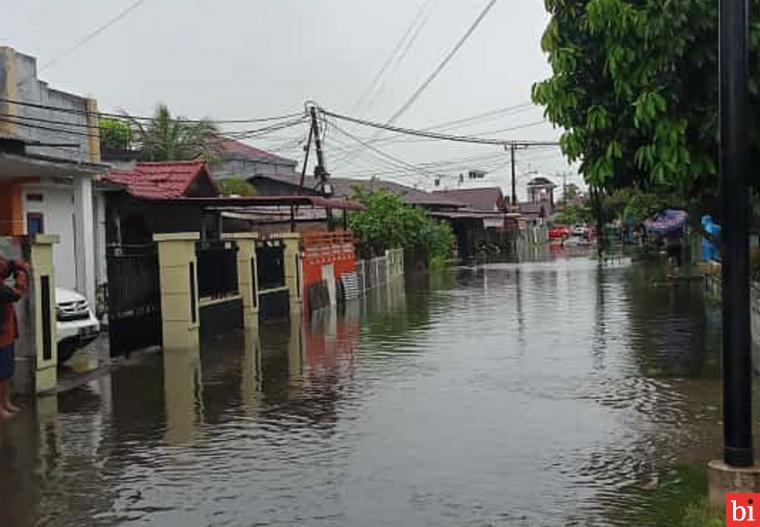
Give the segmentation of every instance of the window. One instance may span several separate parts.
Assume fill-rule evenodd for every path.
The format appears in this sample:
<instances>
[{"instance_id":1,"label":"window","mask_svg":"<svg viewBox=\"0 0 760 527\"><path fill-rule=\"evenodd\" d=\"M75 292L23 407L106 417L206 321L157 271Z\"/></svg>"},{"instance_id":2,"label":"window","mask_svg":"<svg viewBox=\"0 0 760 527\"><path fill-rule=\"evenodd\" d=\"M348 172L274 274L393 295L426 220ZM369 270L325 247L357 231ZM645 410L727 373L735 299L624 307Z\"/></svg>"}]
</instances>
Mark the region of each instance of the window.
<instances>
[{"instance_id":1,"label":"window","mask_svg":"<svg viewBox=\"0 0 760 527\"><path fill-rule=\"evenodd\" d=\"M27 231L28 235L44 234L44 217L42 213L27 213Z\"/></svg>"}]
</instances>

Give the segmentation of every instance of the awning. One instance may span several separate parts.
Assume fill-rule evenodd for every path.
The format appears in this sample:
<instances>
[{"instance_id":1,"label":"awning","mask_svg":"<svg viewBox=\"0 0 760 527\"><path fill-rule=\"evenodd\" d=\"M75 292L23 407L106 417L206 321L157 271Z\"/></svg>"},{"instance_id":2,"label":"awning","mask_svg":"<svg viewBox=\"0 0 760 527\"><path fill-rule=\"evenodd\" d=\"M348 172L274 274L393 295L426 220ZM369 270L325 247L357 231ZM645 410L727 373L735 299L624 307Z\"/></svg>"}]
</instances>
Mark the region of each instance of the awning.
<instances>
[{"instance_id":1,"label":"awning","mask_svg":"<svg viewBox=\"0 0 760 527\"><path fill-rule=\"evenodd\" d=\"M218 210L231 211L255 207L288 206L309 206L342 210L365 210L364 206L356 202L338 198L327 198L319 196L252 196L250 197L222 197L162 199L154 200L147 199L144 201L155 201L201 205L210 210Z\"/></svg>"},{"instance_id":2,"label":"awning","mask_svg":"<svg viewBox=\"0 0 760 527\"><path fill-rule=\"evenodd\" d=\"M510 217L514 217L514 215L508 215L507 213L499 212L494 212L471 210L460 210L456 211L429 211L428 214L434 218L445 219L463 219L486 220L504 220Z\"/></svg>"},{"instance_id":3,"label":"awning","mask_svg":"<svg viewBox=\"0 0 760 527\"><path fill-rule=\"evenodd\" d=\"M671 235L678 235L682 234L688 223L688 213L682 210L666 209L658 214L654 219L648 220L644 223L647 230L655 234L664 236Z\"/></svg>"},{"instance_id":4,"label":"awning","mask_svg":"<svg viewBox=\"0 0 760 527\"><path fill-rule=\"evenodd\" d=\"M80 176L94 176L104 172L109 168L105 165L74 161L38 155L22 154L0 153L0 179L31 178L62 178Z\"/></svg>"}]
</instances>

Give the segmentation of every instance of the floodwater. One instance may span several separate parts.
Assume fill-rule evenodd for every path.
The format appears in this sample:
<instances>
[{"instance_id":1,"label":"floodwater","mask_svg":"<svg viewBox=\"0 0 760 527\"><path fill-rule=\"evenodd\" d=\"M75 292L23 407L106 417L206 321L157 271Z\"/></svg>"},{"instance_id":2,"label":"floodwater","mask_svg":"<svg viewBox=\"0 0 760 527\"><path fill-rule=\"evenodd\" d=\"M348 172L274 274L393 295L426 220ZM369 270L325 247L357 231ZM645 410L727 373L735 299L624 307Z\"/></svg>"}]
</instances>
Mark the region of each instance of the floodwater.
<instances>
[{"instance_id":1,"label":"floodwater","mask_svg":"<svg viewBox=\"0 0 760 527\"><path fill-rule=\"evenodd\" d=\"M475 526L632 525L644 504L641 498L674 468L720 457L719 310L704 301L700 283L665 284L661 267L621 262L601 267L592 259L555 257L542 262L492 264L457 268L447 273L381 288L339 314L322 313L309 321L262 327L258 335L239 333L203 345L200 351L144 354L106 376L52 399L26 404L24 415L0 427L0 526L142 525L171 526L233 525L384 526Z\"/></svg>"}]
</instances>

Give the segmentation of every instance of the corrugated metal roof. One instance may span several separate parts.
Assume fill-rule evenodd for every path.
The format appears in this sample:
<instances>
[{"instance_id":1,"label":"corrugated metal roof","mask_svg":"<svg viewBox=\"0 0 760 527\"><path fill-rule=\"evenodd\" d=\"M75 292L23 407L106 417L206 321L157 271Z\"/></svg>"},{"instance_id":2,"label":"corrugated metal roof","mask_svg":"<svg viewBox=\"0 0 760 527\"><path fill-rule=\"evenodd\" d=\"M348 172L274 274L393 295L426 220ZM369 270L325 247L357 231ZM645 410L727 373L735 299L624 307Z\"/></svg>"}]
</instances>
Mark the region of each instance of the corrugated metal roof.
<instances>
[{"instance_id":1,"label":"corrugated metal roof","mask_svg":"<svg viewBox=\"0 0 760 527\"><path fill-rule=\"evenodd\" d=\"M483 188L474 188L447 190L434 191L434 194L443 196L451 200L463 203L469 207L481 210L488 211L502 210L504 207L504 196L500 187L485 187Z\"/></svg>"}]
</instances>

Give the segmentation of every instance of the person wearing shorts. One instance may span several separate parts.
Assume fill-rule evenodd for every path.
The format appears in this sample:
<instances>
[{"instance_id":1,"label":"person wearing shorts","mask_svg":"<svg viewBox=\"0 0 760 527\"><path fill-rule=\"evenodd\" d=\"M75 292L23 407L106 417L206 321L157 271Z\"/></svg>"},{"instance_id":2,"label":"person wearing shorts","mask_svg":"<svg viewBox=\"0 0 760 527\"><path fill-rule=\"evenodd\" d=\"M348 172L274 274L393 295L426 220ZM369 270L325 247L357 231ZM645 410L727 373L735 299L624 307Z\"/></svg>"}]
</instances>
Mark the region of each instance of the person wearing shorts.
<instances>
[{"instance_id":1,"label":"person wearing shorts","mask_svg":"<svg viewBox=\"0 0 760 527\"><path fill-rule=\"evenodd\" d=\"M13 417L20 409L11 403L12 380L15 373L15 342L18 336L18 330L16 314L14 304L20 300L28 291L29 277L29 265L22 260L9 261L0 253L0 421ZM6 283L10 278L14 278L12 286Z\"/></svg>"}]
</instances>

